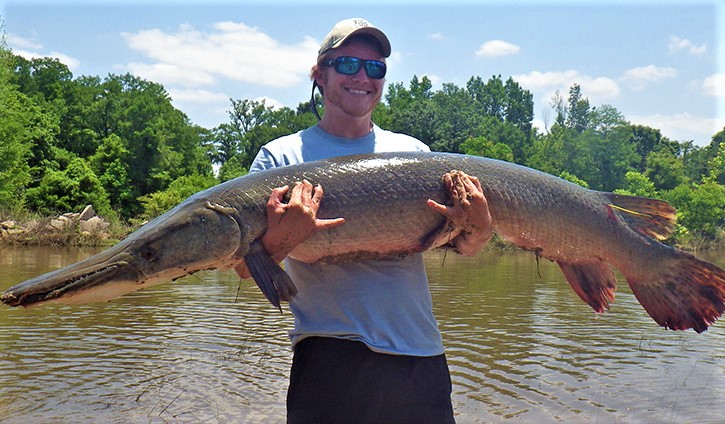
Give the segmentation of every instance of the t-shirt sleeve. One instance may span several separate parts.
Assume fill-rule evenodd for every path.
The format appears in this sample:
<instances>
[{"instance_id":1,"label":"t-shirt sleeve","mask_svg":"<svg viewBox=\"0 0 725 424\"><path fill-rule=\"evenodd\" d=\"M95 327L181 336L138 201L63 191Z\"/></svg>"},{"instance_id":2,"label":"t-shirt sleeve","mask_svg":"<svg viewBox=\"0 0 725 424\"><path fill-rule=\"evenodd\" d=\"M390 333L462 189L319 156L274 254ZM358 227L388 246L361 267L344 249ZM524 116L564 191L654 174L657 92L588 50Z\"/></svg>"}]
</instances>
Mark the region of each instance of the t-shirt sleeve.
<instances>
[{"instance_id":1,"label":"t-shirt sleeve","mask_svg":"<svg viewBox=\"0 0 725 424\"><path fill-rule=\"evenodd\" d=\"M272 153L268 148L263 146L258 152L249 169L249 173L252 173L280 166Z\"/></svg>"}]
</instances>

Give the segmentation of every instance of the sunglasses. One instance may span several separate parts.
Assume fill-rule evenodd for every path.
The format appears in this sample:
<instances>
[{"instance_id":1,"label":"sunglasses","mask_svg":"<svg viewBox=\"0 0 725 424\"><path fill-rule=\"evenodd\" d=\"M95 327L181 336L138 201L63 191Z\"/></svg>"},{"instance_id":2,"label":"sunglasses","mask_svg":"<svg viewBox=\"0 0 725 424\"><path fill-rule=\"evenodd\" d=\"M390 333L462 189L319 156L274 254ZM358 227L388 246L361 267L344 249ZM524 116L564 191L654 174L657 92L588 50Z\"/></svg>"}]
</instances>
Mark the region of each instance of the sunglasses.
<instances>
[{"instance_id":1,"label":"sunglasses","mask_svg":"<svg viewBox=\"0 0 725 424\"><path fill-rule=\"evenodd\" d=\"M358 73L363 66L367 76L372 79L382 79L385 77L387 68L384 62L376 60L366 60L348 56L342 56L335 59L328 60L322 63L322 66L333 66L338 73L345 75L354 75Z\"/></svg>"}]
</instances>

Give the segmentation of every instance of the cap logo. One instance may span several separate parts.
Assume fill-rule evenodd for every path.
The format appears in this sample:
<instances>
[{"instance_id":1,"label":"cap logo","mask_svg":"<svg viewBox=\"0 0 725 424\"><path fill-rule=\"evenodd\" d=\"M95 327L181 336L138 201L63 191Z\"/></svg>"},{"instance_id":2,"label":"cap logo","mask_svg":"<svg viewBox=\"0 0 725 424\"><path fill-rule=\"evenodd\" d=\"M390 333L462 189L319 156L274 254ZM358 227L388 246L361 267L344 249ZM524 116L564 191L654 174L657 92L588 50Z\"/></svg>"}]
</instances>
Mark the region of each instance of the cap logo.
<instances>
[{"instance_id":1,"label":"cap logo","mask_svg":"<svg viewBox=\"0 0 725 424\"><path fill-rule=\"evenodd\" d=\"M369 24L366 20L362 19L354 19L354 23L355 27L360 28L369 26Z\"/></svg>"}]
</instances>

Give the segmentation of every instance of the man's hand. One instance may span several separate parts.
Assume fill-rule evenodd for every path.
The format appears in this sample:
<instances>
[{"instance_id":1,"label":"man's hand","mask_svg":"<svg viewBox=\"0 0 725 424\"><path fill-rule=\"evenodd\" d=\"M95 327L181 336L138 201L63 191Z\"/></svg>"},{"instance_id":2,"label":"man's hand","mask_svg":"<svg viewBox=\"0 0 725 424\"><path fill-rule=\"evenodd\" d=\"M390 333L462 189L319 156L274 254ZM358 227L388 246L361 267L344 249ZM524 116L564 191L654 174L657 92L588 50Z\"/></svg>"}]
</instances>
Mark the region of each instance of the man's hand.
<instances>
[{"instance_id":1,"label":"man's hand","mask_svg":"<svg viewBox=\"0 0 725 424\"><path fill-rule=\"evenodd\" d=\"M292 189L288 204L282 201L289 190L289 186L274 188L267 203L267 229L260 241L265 249L276 262L280 262L298 245L318 231L335 227L344 223L344 218L326 219L318 219L317 215L324 193L320 184L314 187L309 181L303 180L295 185ZM249 273L245 264L241 263L235 269L241 278L250 278Z\"/></svg>"},{"instance_id":2,"label":"man's hand","mask_svg":"<svg viewBox=\"0 0 725 424\"><path fill-rule=\"evenodd\" d=\"M453 224L456 229L460 229L461 233L451 241L451 245L460 253L467 256L472 256L479 252L491 238L493 233L490 214L488 204L479 181L477 177L468 175L461 171L454 171L444 174L443 179L450 192L453 203L452 207L444 205L428 199L428 204L431 208L447 217Z\"/></svg>"}]
</instances>

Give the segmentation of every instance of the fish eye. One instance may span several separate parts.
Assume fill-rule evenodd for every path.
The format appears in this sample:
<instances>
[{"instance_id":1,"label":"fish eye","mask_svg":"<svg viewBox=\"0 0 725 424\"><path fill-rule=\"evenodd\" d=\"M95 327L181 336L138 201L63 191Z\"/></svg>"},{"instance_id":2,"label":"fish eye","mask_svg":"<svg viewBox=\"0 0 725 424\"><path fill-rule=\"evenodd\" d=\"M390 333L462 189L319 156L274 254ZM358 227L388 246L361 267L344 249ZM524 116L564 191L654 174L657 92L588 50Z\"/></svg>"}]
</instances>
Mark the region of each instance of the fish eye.
<instances>
[{"instance_id":1,"label":"fish eye","mask_svg":"<svg viewBox=\"0 0 725 424\"><path fill-rule=\"evenodd\" d=\"M143 260L147 261L151 261L155 258L156 254L156 251L152 248L146 248L140 252L140 256Z\"/></svg>"}]
</instances>

